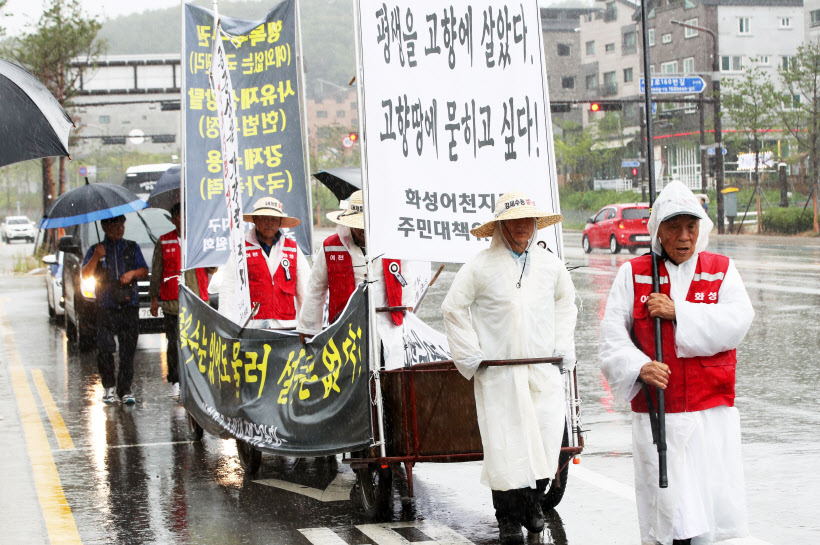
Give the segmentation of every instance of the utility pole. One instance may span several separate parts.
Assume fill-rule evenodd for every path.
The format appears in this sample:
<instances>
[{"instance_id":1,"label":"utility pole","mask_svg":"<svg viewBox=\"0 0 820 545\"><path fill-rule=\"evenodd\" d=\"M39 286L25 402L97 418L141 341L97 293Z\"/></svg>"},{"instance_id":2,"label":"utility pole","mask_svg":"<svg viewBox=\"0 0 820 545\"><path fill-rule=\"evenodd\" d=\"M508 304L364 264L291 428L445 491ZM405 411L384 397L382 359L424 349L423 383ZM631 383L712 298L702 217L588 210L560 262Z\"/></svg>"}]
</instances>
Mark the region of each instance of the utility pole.
<instances>
[{"instance_id":1,"label":"utility pole","mask_svg":"<svg viewBox=\"0 0 820 545\"><path fill-rule=\"evenodd\" d=\"M707 154L705 140L705 116L704 109L705 105L701 94L699 106L699 141L701 172L701 179L702 193L706 194L707 190Z\"/></svg>"},{"instance_id":2,"label":"utility pole","mask_svg":"<svg viewBox=\"0 0 820 545\"><path fill-rule=\"evenodd\" d=\"M716 189L718 234L724 234L724 200L722 191L724 187L724 160L722 142L722 129L720 107L720 59L718 53L718 40L715 32L707 28L671 19L670 23L706 33L712 38L713 51L712 56L712 72L711 76L713 97L715 142L716 146Z\"/></svg>"}]
</instances>

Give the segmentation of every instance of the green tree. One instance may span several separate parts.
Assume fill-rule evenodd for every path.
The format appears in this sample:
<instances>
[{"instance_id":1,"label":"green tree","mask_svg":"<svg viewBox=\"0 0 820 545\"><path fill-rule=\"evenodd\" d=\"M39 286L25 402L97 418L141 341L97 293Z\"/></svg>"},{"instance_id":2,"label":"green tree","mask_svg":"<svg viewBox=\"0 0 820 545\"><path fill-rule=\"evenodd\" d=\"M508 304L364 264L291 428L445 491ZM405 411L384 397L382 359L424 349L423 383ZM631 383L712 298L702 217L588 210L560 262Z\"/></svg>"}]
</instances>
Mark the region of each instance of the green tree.
<instances>
[{"instance_id":1,"label":"green tree","mask_svg":"<svg viewBox=\"0 0 820 545\"><path fill-rule=\"evenodd\" d=\"M7 2L7 0L0 0L0 12L2 12L3 8ZM0 27L0 37L4 36L5 32L5 28L1 26Z\"/></svg>"},{"instance_id":2,"label":"green tree","mask_svg":"<svg viewBox=\"0 0 820 545\"><path fill-rule=\"evenodd\" d=\"M556 126L554 142L557 169L566 175L572 186L578 189L584 188L587 182L603 172L613 159L613 150L608 149L601 151L593 148L598 140L598 130L592 126L582 128L580 124L572 121L561 121L553 119Z\"/></svg>"},{"instance_id":3,"label":"green tree","mask_svg":"<svg viewBox=\"0 0 820 545\"><path fill-rule=\"evenodd\" d=\"M820 173L820 114L820 42L809 41L799 47L796 56L788 58L788 64L780 67L779 78L783 91L778 109L780 117L790 134L797 142L800 148L808 154L811 165L811 177L814 196L814 215L813 228L815 233L819 233L817 203Z\"/></svg>"},{"instance_id":4,"label":"green tree","mask_svg":"<svg viewBox=\"0 0 820 545\"><path fill-rule=\"evenodd\" d=\"M44 14L32 29L12 43L10 53L15 60L25 67L47 87L64 108L70 107L72 98L77 95L77 83L83 75L83 70L72 66L72 61L78 58L93 62L105 49L105 43L96 39L101 25L95 17L87 17L82 11L79 0L47 0ZM56 195L51 167L53 160L48 158L42 160L43 182L43 206L45 211L50 203L50 198L54 198L64 191L66 178L65 157L59 157L59 190Z\"/></svg>"},{"instance_id":5,"label":"green tree","mask_svg":"<svg viewBox=\"0 0 820 545\"><path fill-rule=\"evenodd\" d=\"M724 80L721 100L725 111L747 148L754 153L754 164L753 179L755 184L754 190L758 200L758 229L761 230L760 195L759 162L763 145L762 136L777 120L777 109L780 102L775 87L766 71L755 65L757 59L751 59L753 65L745 70L742 76Z\"/></svg>"}]
</instances>

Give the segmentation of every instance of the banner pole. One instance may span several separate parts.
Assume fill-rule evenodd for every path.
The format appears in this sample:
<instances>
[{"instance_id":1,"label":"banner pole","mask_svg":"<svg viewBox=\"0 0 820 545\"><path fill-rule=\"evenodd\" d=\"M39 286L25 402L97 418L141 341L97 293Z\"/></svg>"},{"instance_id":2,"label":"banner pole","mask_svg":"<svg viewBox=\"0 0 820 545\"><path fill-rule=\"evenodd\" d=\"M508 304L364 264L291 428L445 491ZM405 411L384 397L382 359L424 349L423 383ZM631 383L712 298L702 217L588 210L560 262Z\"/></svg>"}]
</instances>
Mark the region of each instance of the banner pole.
<instances>
[{"instance_id":1,"label":"banner pole","mask_svg":"<svg viewBox=\"0 0 820 545\"><path fill-rule=\"evenodd\" d=\"M308 252L313 255L314 228L313 208L311 184L310 150L309 137L309 128L307 116L305 75L304 68L304 57L301 38L302 37L301 26L301 16L299 0L295 0L296 26L296 34L298 69L298 84L300 88L300 109L302 116L302 139L303 159L305 166L305 181L307 197L309 225L308 232Z\"/></svg>"},{"instance_id":2,"label":"banner pole","mask_svg":"<svg viewBox=\"0 0 820 545\"><path fill-rule=\"evenodd\" d=\"M367 171L367 160L366 149L367 137L363 106L364 94L362 63L362 46L360 38L361 21L359 20L360 6L358 0L354 0L354 6L355 30L354 35L357 58L356 76L360 134L360 153L361 159L363 199L365 210L365 239L367 248L371 248L370 239L369 186ZM368 329L370 370L374 378L376 412L379 437L378 443L381 457L386 457L386 452L384 432L383 402L380 383L380 341L375 323L376 316L374 299L368 294ZM368 256L367 261L367 280L374 279L372 261Z\"/></svg>"}]
</instances>

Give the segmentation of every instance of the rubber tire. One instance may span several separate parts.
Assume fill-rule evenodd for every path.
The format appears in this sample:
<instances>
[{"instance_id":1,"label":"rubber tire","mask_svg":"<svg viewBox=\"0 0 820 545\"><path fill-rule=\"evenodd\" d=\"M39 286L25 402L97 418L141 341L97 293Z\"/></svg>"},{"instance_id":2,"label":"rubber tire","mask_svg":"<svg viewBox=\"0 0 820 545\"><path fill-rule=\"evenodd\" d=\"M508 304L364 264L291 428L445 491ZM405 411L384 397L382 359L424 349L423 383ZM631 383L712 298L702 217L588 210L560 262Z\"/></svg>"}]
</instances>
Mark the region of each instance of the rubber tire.
<instances>
[{"instance_id":1,"label":"rubber tire","mask_svg":"<svg viewBox=\"0 0 820 545\"><path fill-rule=\"evenodd\" d=\"M73 350L76 348L75 342L76 334L75 330L75 326L70 320L68 312L64 312L64 327L66 336L68 340L68 347Z\"/></svg>"},{"instance_id":2,"label":"rubber tire","mask_svg":"<svg viewBox=\"0 0 820 545\"><path fill-rule=\"evenodd\" d=\"M612 254L616 254L620 253L621 249L621 247L618 243L616 238L615 235L611 235L610 240L609 249Z\"/></svg>"},{"instance_id":3,"label":"rubber tire","mask_svg":"<svg viewBox=\"0 0 820 545\"><path fill-rule=\"evenodd\" d=\"M550 480L550 487L545 492L540 502L543 512L546 513L556 507L561 501L565 492L566 488L570 462L572 455L562 451L559 456L559 469L563 468L560 472L561 487L556 486L556 479ZM568 431L566 425L562 441L562 447L569 447Z\"/></svg>"},{"instance_id":4,"label":"rubber tire","mask_svg":"<svg viewBox=\"0 0 820 545\"><path fill-rule=\"evenodd\" d=\"M76 312L76 325L73 330L74 332L74 337L72 340L76 348L81 352L88 352L95 346L95 334L87 334L83 332L84 328L80 312Z\"/></svg>"},{"instance_id":5,"label":"rubber tire","mask_svg":"<svg viewBox=\"0 0 820 545\"><path fill-rule=\"evenodd\" d=\"M52 304L52 298L47 295L48 305L48 312L49 320L50 322L54 322L56 318L56 311L53 305Z\"/></svg>"},{"instance_id":6,"label":"rubber tire","mask_svg":"<svg viewBox=\"0 0 820 545\"><path fill-rule=\"evenodd\" d=\"M188 425L188 434L191 440L197 442L202 440L204 435L204 429L198 423L194 418L191 413L187 413Z\"/></svg>"},{"instance_id":7,"label":"rubber tire","mask_svg":"<svg viewBox=\"0 0 820 545\"><path fill-rule=\"evenodd\" d=\"M589 254L592 250L591 243L588 236L584 235L582 239L582 248L585 253Z\"/></svg>"},{"instance_id":8,"label":"rubber tire","mask_svg":"<svg viewBox=\"0 0 820 545\"><path fill-rule=\"evenodd\" d=\"M369 520L382 522L387 521L391 518L393 497L392 490L392 470L388 468L381 468L375 464L371 464L366 468L359 468L355 470L357 481L352 495Z\"/></svg>"},{"instance_id":9,"label":"rubber tire","mask_svg":"<svg viewBox=\"0 0 820 545\"><path fill-rule=\"evenodd\" d=\"M236 447L240 465L247 476L251 477L257 474L261 466L262 456L262 452L251 445L241 440L236 439Z\"/></svg>"}]
</instances>

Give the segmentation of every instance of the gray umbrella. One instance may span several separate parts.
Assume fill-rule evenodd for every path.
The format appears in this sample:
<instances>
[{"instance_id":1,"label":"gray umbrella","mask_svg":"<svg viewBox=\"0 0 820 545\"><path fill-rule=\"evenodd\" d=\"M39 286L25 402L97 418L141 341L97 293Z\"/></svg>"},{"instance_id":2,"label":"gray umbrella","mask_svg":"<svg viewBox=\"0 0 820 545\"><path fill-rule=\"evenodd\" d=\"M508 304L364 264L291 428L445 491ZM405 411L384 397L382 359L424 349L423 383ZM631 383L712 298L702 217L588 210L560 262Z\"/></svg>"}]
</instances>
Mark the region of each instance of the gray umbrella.
<instances>
[{"instance_id":1,"label":"gray umbrella","mask_svg":"<svg viewBox=\"0 0 820 545\"><path fill-rule=\"evenodd\" d=\"M148 198L148 205L151 207L169 210L176 204L180 202L180 192L181 170L180 165L175 165L168 168L160 177Z\"/></svg>"},{"instance_id":2,"label":"gray umbrella","mask_svg":"<svg viewBox=\"0 0 820 545\"><path fill-rule=\"evenodd\" d=\"M68 156L68 138L70 129L74 126L72 120L44 85L24 69L10 62L0 60L0 140L3 144L0 148L0 167L25 160L56 156Z\"/></svg>"}]
</instances>

